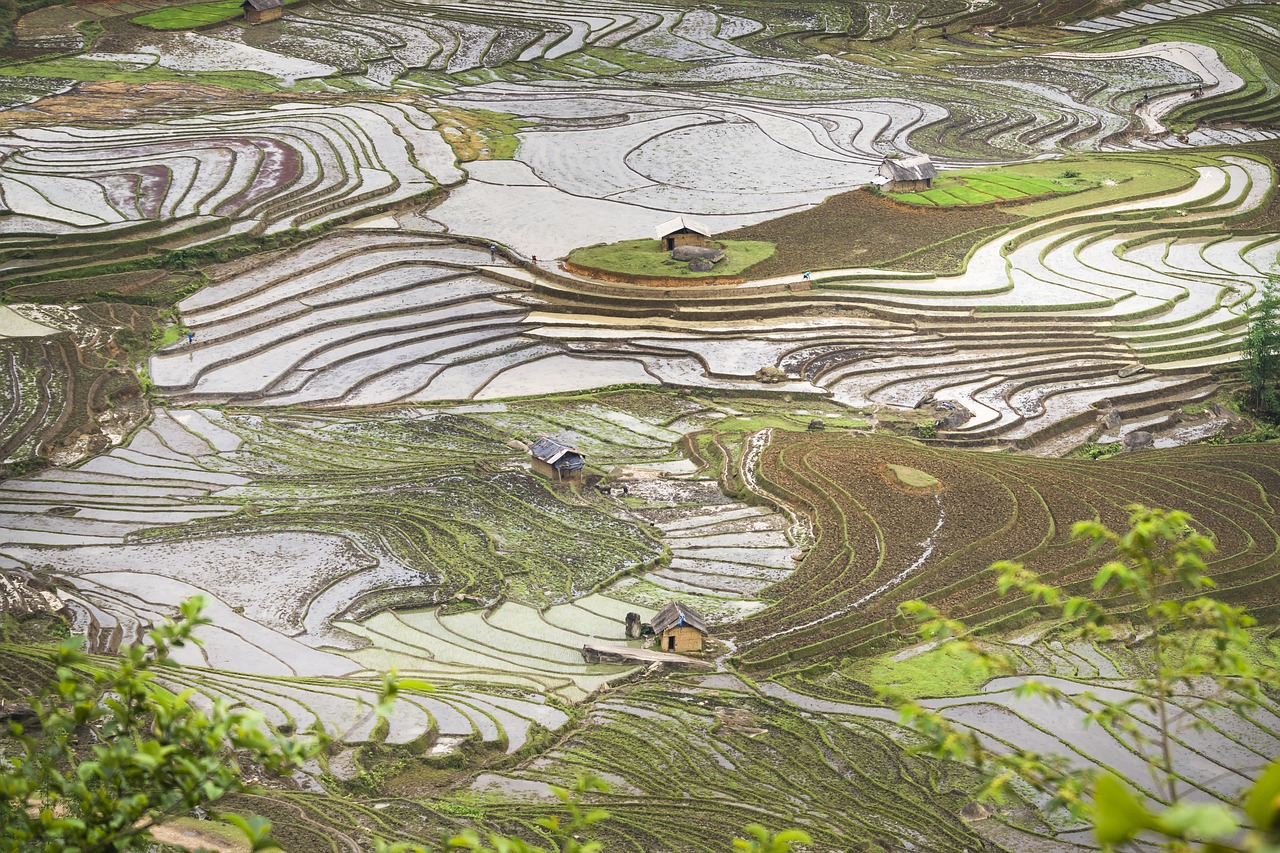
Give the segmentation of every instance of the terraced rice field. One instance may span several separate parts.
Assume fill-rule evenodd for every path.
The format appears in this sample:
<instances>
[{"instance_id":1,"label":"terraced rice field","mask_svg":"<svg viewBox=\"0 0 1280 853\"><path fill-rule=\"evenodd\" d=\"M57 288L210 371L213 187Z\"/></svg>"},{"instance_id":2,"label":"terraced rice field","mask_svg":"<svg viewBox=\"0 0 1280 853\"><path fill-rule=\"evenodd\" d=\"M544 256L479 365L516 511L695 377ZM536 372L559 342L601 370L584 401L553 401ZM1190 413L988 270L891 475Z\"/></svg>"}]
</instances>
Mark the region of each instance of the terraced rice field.
<instances>
[{"instance_id":1,"label":"terraced rice field","mask_svg":"<svg viewBox=\"0 0 1280 853\"><path fill-rule=\"evenodd\" d=\"M393 720L387 743L428 742L443 753L473 737L516 753L535 724L554 731L570 719L555 703L574 702L629 672L625 667L584 664L580 648L588 642L623 643L624 616L632 610L650 616L669 597L688 599L721 619L748 613L753 593L790 572L790 543L777 513L732 502L712 483L668 481L643 465L623 475L641 509L554 492L526 473L507 436L558 428L555 409L495 407L453 413L406 409L398 418L287 417L193 409L164 409L125 446L71 469L8 480L0 504L5 534L0 553L5 568L37 571L66 585L75 628L87 632L94 649L109 653L190 595L205 595L216 626L205 631L205 647L182 654L201 693L267 704L272 723L302 730L318 724L356 744L370 737L375 718L369 712L382 672L392 668L442 687L429 695L417 689ZM562 408L579 431L573 439L622 461L661 452L680 434L590 399ZM620 571L671 553L669 567L639 582L608 585Z\"/></svg>"},{"instance_id":2,"label":"terraced rice field","mask_svg":"<svg viewBox=\"0 0 1280 853\"><path fill-rule=\"evenodd\" d=\"M1277 537L1270 503L1277 489L1275 448L1197 447L1120 457L1102 463L945 451L895 439L820 437L777 432L761 460L760 486L811 516L816 542L791 578L768 590L776 603L745 621L737 634L744 664L754 668L776 667L791 661L817 660L885 644L895 631L893 618L898 602L920 597L977 623L1012 624L1037 618L1024 600L998 598L984 569L1001 558L1025 561L1029 568L1068 584L1086 581L1098 560L1085 546L1068 541L1072 522L1095 517L1114 527L1124 526L1128 504L1142 503L1186 510L1218 545L1209 569L1222 599L1270 613ZM894 466L923 472L939 482L932 488L904 481ZM1123 611L1127 602L1117 598L1106 603Z\"/></svg>"},{"instance_id":3,"label":"terraced rice field","mask_svg":"<svg viewBox=\"0 0 1280 853\"><path fill-rule=\"evenodd\" d=\"M462 178L445 143L433 131L430 117L411 107L383 104L354 104L332 109L293 103L266 110L227 113L142 124L125 129L87 130L68 128L20 129L0 138L0 196L8 213L0 245L0 280L44 274L83 264L143 255L158 245L173 249L233 234L266 234L309 226L420 195L442 183L453 183Z\"/></svg>"},{"instance_id":4,"label":"terraced rice field","mask_svg":"<svg viewBox=\"0 0 1280 853\"><path fill-rule=\"evenodd\" d=\"M184 320L198 334L195 345L175 345L152 358L151 377L174 399L189 402L334 405L526 396L622 384L660 384L744 390L760 388L755 372L773 366L786 376L770 390L822 394L847 405L913 408L935 399L971 416L942 435L955 444L1004 444L1053 454L1098 432L1096 421L1108 409L1132 423L1210 395L1216 386L1209 370L1237 359L1251 303L1276 267L1280 238L1270 233L1232 236L1230 221L1258 212L1272 188L1272 168L1262 160L1225 155L1193 158L1185 189L1156 198L1035 221L978 248L960 277L935 278L850 269L816 273L817 291L776 293L796 279L766 280L728 289L682 290L679 304L654 289L600 286L575 277L532 275L473 247L376 228L351 231L239 271L181 303ZM755 313L752 323L735 320L744 310Z\"/></svg>"},{"instance_id":5,"label":"terraced rice field","mask_svg":"<svg viewBox=\"0 0 1280 853\"><path fill-rule=\"evenodd\" d=\"M0 384L0 462L7 471L42 456L66 465L119 442L147 413L137 378L132 373L114 367L110 361L123 352L116 339L152 325L156 310L120 304L91 306L30 308L21 313L9 308L0 323L0 363L7 381Z\"/></svg>"},{"instance_id":6,"label":"terraced rice field","mask_svg":"<svg viewBox=\"0 0 1280 853\"><path fill-rule=\"evenodd\" d=\"M1225 407L1253 307L1280 266L1276 181L1280 6L1227 0L738 4L313 0L259 26L234 18L234 4L131 0L42 8L22 17L0 70L0 440L0 572L53 581L101 665L189 595L204 595L214 621L171 684L260 708L278 731L327 730L341 745L306 768L298 783L240 804L273 819L288 850L353 851L480 826L538 837L549 785L603 771L609 849L725 850L745 822L804 826L821 850L1059 850L1088 838L1024 791L981 822L960 817L982 781L968 768L918 759L875 688L907 684L931 707L999 744L1044 748L1148 784L1133 750L1072 714L1013 694L1034 673L1121 699L1149 662L1123 643L1089 645L1059 633L1024 601L997 598L983 569L1012 558L1074 586L1098 563L1066 534L1083 517L1119 526L1131 501L1188 510L1219 547L1210 567L1221 595L1274 623L1276 447L1193 445L1237 419ZM605 282L570 274L556 262L577 247L644 238L673 215L697 217L715 232L823 227L832 233L778 247L777 266L730 284L671 287ZM1206 727L1174 733L1185 784L1201 798L1228 798L1280 744L1280 709L1270 702L1246 719L1212 705L1187 712ZM672 599L697 608L713 626L703 670L687 674L584 661L584 644L625 646L628 614L649 618ZM984 684L948 675L937 648L903 646L895 605L918 596L973 622L1018 664L1018 675ZM945 179L895 207L909 240L820 204L864 186L888 153L930 153ZM548 435L587 455L586 482L556 487L530 471L526 446ZM1148 429L1165 448L1096 462L1050 458ZM0 697L44 671L38 649L0 643ZM385 672L400 672L403 698L385 722L372 710ZM1073 184L1071 154L1102 152L1109 178ZM852 250L796 257L866 232L885 243L871 261ZM1040 178L998 178L1014 162Z\"/></svg>"}]
</instances>

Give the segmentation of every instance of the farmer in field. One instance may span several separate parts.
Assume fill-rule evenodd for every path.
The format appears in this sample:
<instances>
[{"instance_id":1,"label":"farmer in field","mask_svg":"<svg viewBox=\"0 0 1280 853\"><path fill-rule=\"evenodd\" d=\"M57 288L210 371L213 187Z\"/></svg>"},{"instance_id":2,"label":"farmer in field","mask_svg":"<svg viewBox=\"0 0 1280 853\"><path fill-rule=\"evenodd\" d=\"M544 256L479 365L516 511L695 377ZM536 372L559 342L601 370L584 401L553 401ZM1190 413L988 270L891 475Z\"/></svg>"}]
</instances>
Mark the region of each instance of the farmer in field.
<instances>
[{"instance_id":1,"label":"farmer in field","mask_svg":"<svg viewBox=\"0 0 1280 853\"><path fill-rule=\"evenodd\" d=\"M803 280L807 282L811 280L811 271L803 271Z\"/></svg>"},{"instance_id":2,"label":"farmer in field","mask_svg":"<svg viewBox=\"0 0 1280 853\"><path fill-rule=\"evenodd\" d=\"M496 244L490 244L489 249L491 257L491 262L496 261L496 254L497 248Z\"/></svg>"}]
</instances>

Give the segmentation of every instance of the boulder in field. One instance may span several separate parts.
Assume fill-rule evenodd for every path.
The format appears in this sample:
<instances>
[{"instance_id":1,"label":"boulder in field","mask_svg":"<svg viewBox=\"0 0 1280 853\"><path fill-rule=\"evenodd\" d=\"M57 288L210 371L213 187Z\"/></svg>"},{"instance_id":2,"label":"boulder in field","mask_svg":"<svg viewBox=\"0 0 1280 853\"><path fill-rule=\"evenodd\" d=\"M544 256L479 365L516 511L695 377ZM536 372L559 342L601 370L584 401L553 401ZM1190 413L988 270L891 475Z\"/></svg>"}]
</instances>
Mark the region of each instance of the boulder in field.
<instances>
[{"instance_id":1,"label":"boulder in field","mask_svg":"<svg viewBox=\"0 0 1280 853\"><path fill-rule=\"evenodd\" d=\"M1153 448L1154 444L1154 438L1151 432L1143 430L1136 430L1125 434L1122 440L1124 451L1129 452Z\"/></svg>"},{"instance_id":2,"label":"boulder in field","mask_svg":"<svg viewBox=\"0 0 1280 853\"><path fill-rule=\"evenodd\" d=\"M718 263L724 259L725 255L723 250L709 247L692 245L682 245L674 248L671 252L671 258L676 261L708 260L712 263Z\"/></svg>"},{"instance_id":3,"label":"boulder in field","mask_svg":"<svg viewBox=\"0 0 1280 853\"><path fill-rule=\"evenodd\" d=\"M773 384L786 381L788 377L785 372L774 366L765 366L756 371L755 376L757 380L766 384Z\"/></svg>"},{"instance_id":4,"label":"boulder in field","mask_svg":"<svg viewBox=\"0 0 1280 853\"><path fill-rule=\"evenodd\" d=\"M688 269L693 272L710 272L713 268L713 264L710 260L698 258L689 262Z\"/></svg>"}]
</instances>

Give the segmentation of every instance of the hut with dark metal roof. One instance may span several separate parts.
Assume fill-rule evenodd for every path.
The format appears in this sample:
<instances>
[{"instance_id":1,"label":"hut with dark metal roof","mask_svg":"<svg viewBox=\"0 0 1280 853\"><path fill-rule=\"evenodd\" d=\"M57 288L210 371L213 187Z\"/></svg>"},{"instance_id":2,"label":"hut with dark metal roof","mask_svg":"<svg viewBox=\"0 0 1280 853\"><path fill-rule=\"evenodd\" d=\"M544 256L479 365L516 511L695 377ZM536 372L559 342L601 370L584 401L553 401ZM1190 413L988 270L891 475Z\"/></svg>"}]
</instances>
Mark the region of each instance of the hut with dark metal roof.
<instances>
[{"instance_id":1,"label":"hut with dark metal roof","mask_svg":"<svg viewBox=\"0 0 1280 853\"><path fill-rule=\"evenodd\" d=\"M656 229L656 236L662 246L662 251L672 251L678 246L706 246L709 239L712 235L711 231L703 224L688 218L680 216L660 224Z\"/></svg>"},{"instance_id":2,"label":"hut with dark metal roof","mask_svg":"<svg viewBox=\"0 0 1280 853\"><path fill-rule=\"evenodd\" d=\"M262 23L278 19L283 15L283 5L281 0L243 0L242 7L245 19L251 24Z\"/></svg>"},{"instance_id":3,"label":"hut with dark metal roof","mask_svg":"<svg viewBox=\"0 0 1280 853\"><path fill-rule=\"evenodd\" d=\"M585 455L572 447L547 437L541 437L529 449L533 470L547 477L554 482L582 480L585 467Z\"/></svg>"},{"instance_id":4,"label":"hut with dark metal roof","mask_svg":"<svg viewBox=\"0 0 1280 853\"><path fill-rule=\"evenodd\" d=\"M663 651L678 652L703 651L708 631L704 618L695 610L682 602L672 601L663 607L650 621L650 625L659 638L659 649Z\"/></svg>"},{"instance_id":5,"label":"hut with dark metal roof","mask_svg":"<svg viewBox=\"0 0 1280 853\"><path fill-rule=\"evenodd\" d=\"M932 188L933 179L938 176L938 172L928 155L920 155L909 158L886 158L879 167L877 176L873 182L889 193L915 192Z\"/></svg>"}]
</instances>

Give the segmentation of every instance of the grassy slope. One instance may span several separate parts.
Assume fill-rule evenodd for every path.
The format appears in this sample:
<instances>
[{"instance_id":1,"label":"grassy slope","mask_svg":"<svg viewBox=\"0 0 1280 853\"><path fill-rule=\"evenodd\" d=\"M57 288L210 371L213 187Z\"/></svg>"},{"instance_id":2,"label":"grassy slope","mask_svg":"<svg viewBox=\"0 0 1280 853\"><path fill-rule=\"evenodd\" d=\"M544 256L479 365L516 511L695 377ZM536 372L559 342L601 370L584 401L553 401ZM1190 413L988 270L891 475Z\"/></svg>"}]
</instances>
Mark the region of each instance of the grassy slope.
<instances>
[{"instance_id":1,"label":"grassy slope","mask_svg":"<svg viewBox=\"0 0 1280 853\"><path fill-rule=\"evenodd\" d=\"M656 240L628 240L612 244L586 247L574 250L568 257L569 262L603 271L644 276L694 278L738 275L771 257L774 251L774 244L769 242L728 240L716 243L725 250L726 258L707 273L691 272L683 262L670 262L669 253L661 251Z\"/></svg>"},{"instance_id":2,"label":"grassy slope","mask_svg":"<svg viewBox=\"0 0 1280 853\"><path fill-rule=\"evenodd\" d=\"M215 23L241 14L241 4L235 0L216 0L216 2L198 3L157 10L131 19L131 22L151 29L164 30L183 29Z\"/></svg>"},{"instance_id":3,"label":"grassy slope","mask_svg":"<svg viewBox=\"0 0 1280 853\"><path fill-rule=\"evenodd\" d=\"M944 273L956 272L974 247L1030 218L1076 210L1184 186L1194 175L1178 163L1177 155L1105 155L1093 157L1076 157L1006 167L999 172L1035 180L1071 181L1079 190L1030 201L978 206L956 205L943 208L902 204L862 189L831 197L817 207L720 235L728 240L765 240L778 244L777 254L752 269L752 276L761 278L799 273L806 269L835 269L849 267L875 267ZM1061 179L1062 172L1079 171L1079 179ZM986 170L966 170L965 175L982 175Z\"/></svg>"},{"instance_id":4,"label":"grassy slope","mask_svg":"<svg viewBox=\"0 0 1280 853\"><path fill-rule=\"evenodd\" d=\"M973 655L952 646L944 645L904 659L898 660L895 652L868 658L853 658L839 670L843 676L877 688L891 689L909 698L971 695L977 692L987 678L982 671L974 667Z\"/></svg>"}]
</instances>

